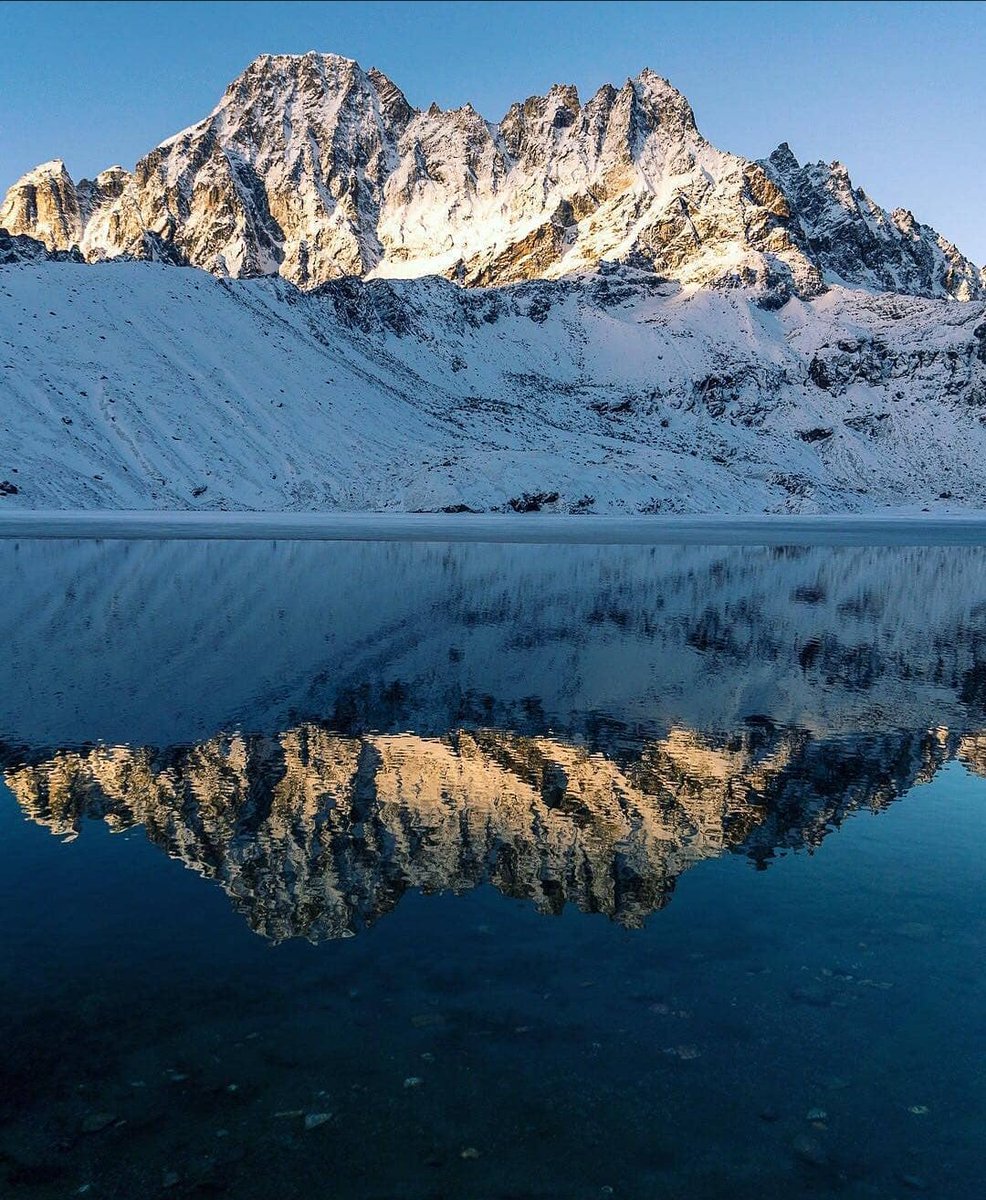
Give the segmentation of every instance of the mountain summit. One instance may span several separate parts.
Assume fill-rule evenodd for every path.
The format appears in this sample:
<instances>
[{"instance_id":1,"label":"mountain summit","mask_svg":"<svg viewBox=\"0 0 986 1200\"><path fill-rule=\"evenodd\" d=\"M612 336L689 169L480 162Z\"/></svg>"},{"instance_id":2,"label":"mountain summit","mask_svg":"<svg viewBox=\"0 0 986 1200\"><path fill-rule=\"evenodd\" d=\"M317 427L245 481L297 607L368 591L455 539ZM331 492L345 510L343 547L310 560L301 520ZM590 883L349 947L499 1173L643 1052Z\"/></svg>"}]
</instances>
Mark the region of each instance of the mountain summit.
<instances>
[{"instance_id":1,"label":"mountain summit","mask_svg":"<svg viewBox=\"0 0 986 1200\"><path fill-rule=\"evenodd\" d=\"M785 145L762 164L719 150L701 136L688 101L666 80L647 69L618 89L607 84L583 104L573 86L561 85L512 105L499 123L489 122L472 108L415 110L385 74L336 55L311 52L301 55L261 55L229 86L211 115L159 145L138 162L132 174L116 166L76 185L60 160L43 164L12 185L0 210L0 228L36 239L53 252L78 248L88 261L123 256L197 266L219 275L238 277L277 274L306 289L344 276L413 277L438 274L466 285L496 285L586 271L605 261L627 262L688 285L757 287L782 302L790 295L813 296L833 282L929 297L977 298L986 294L986 278L952 244L903 209L889 214L853 186L842 164L801 166Z\"/></svg>"}]
</instances>

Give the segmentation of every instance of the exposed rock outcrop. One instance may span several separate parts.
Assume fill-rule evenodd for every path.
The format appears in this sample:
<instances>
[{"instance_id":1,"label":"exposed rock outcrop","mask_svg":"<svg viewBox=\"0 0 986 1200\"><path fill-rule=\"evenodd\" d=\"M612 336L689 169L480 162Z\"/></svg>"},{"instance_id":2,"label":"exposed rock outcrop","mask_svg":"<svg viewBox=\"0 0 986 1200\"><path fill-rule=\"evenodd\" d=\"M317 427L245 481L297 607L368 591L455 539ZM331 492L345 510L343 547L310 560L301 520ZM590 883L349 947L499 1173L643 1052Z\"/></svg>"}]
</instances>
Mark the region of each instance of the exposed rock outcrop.
<instances>
[{"instance_id":1,"label":"exposed rock outcrop","mask_svg":"<svg viewBox=\"0 0 986 1200\"><path fill-rule=\"evenodd\" d=\"M51 250L43 242L23 234L12 234L0 226L0 265L53 261L83 261L80 252L74 247L68 250Z\"/></svg>"},{"instance_id":2,"label":"exposed rock outcrop","mask_svg":"<svg viewBox=\"0 0 986 1200\"><path fill-rule=\"evenodd\" d=\"M784 146L762 165L716 149L699 133L689 102L666 80L646 69L619 88L606 85L584 103L567 84L513 105L499 124L488 121L471 107L415 111L391 79L338 55L310 52L303 55L262 55L230 84L212 115L154 148L130 174L117 167L75 186L61 162L43 164L14 184L0 209L0 225L60 250L77 245L88 260L124 255L187 264L234 277L276 273L306 289L342 276L445 276L470 286L563 276L611 261L643 263L659 275L687 284L754 287L780 304L791 294L816 295L829 279L922 295L975 299L986 292L981 275L948 241L904 212L887 213L852 187L841 165L801 167Z\"/></svg>"}]
</instances>

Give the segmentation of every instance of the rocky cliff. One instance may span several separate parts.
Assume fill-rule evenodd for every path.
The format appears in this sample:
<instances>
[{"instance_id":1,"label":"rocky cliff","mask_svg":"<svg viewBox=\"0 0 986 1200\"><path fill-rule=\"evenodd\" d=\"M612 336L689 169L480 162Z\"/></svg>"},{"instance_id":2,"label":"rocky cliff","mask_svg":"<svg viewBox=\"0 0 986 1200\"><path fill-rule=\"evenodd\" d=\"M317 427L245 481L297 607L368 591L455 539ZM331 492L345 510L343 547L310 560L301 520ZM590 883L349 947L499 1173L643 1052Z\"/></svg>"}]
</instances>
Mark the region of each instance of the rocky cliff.
<instances>
[{"instance_id":1,"label":"rocky cliff","mask_svg":"<svg viewBox=\"0 0 986 1200\"><path fill-rule=\"evenodd\" d=\"M129 173L116 166L76 185L60 161L44 163L12 185L0 210L0 227L35 238L53 251L78 247L89 261L125 255L191 265L234 278L275 273L306 289L343 276L417 276L440 274L466 285L494 285L585 271L605 261L630 262L685 284L755 287L779 304L792 293L810 297L831 281L933 297L977 298L986 292L982 275L953 245L905 212L887 213L852 185L841 164L800 166L785 146L761 164L716 149L699 133L689 103L669 82L646 69L619 88L607 85L583 103L573 86L560 86L511 106L500 122L489 122L472 108L415 110L387 76L334 54L262 55L229 85L212 115L154 148Z\"/></svg>"}]
</instances>

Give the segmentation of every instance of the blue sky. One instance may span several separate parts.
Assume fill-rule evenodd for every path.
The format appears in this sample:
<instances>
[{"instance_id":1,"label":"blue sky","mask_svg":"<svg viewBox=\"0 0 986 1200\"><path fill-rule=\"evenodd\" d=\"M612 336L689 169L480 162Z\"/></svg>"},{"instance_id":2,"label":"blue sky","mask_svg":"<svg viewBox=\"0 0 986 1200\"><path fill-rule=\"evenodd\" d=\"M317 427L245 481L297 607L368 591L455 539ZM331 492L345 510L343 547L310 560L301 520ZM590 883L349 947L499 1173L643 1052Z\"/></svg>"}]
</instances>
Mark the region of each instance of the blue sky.
<instances>
[{"instance_id":1,"label":"blue sky","mask_svg":"<svg viewBox=\"0 0 986 1200\"><path fill-rule=\"evenodd\" d=\"M585 98L604 82L618 83L648 65L687 94L704 135L724 149L759 158L787 139L801 160L840 158L857 182L886 207L904 206L948 236L978 263L986 262L986 3L0 3L0 192L35 163L61 156L76 179L118 162L128 167L157 143L208 113L230 80L258 53L330 49L386 71L417 106L472 104L489 119L499 119L511 101L544 90L554 82L574 82Z\"/></svg>"}]
</instances>

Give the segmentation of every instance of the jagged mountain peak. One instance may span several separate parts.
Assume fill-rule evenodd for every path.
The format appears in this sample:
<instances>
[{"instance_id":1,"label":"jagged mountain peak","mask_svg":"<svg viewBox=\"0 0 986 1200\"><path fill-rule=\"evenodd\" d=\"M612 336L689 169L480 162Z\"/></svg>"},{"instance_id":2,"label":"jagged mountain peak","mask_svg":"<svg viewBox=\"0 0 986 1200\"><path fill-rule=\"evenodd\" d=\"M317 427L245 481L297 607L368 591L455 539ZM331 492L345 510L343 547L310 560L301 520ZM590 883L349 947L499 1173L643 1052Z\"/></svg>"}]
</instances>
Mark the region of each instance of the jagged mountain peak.
<instances>
[{"instance_id":1,"label":"jagged mountain peak","mask_svg":"<svg viewBox=\"0 0 986 1200\"><path fill-rule=\"evenodd\" d=\"M376 90L385 112L391 120L403 127L410 121L416 111L410 104L399 87L385 74L376 67L372 67L367 73L367 77Z\"/></svg>"},{"instance_id":2,"label":"jagged mountain peak","mask_svg":"<svg viewBox=\"0 0 986 1200\"><path fill-rule=\"evenodd\" d=\"M64 160L60 158L56 158L38 164L24 175L22 178L27 179L34 177L41 177L69 175Z\"/></svg>"},{"instance_id":3,"label":"jagged mountain peak","mask_svg":"<svg viewBox=\"0 0 986 1200\"><path fill-rule=\"evenodd\" d=\"M267 120L282 114L290 118L307 106L313 113L330 114L338 104L348 101L356 107L374 108L384 103L389 115L399 116L404 125L414 112L402 92L383 72L376 68L365 71L355 60L339 55L310 51L301 55L262 55L255 59L226 89L211 117L224 112L236 123L245 115Z\"/></svg>"},{"instance_id":4,"label":"jagged mountain peak","mask_svg":"<svg viewBox=\"0 0 986 1200\"><path fill-rule=\"evenodd\" d=\"M778 170L791 171L800 169L800 164L789 143L784 140L769 156L767 162L775 166Z\"/></svg>"},{"instance_id":5,"label":"jagged mountain peak","mask_svg":"<svg viewBox=\"0 0 986 1200\"><path fill-rule=\"evenodd\" d=\"M40 164L23 176L8 192L0 211L0 228L14 235L26 235L40 242L50 251L67 250L80 242L84 226L78 193L62 159L54 159Z\"/></svg>"},{"instance_id":6,"label":"jagged mountain peak","mask_svg":"<svg viewBox=\"0 0 986 1200\"><path fill-rule=\"evenodd\" d=\"M582 105L576 85L569 83L555 83L548 89L547 98L555 99L574 111L579 111Z\"/></svg>"},{"instance_id":7,"label":"jagged mountain peak","mask_svg":"<svg viewBox=\"0 0 986 1200\"><path fill-rule=\"evenodd\" d=\"M962 300L977 299L985 294L979 269L935 229L916 221L912 214L905 209L884 210L860 187L856 187L845 164L839 160L800 164L785 142L762 164L773 182L785 193L797 217L800 239L830 279L872 289Z\"/></svg>"},{"instance_id":8,"label":"jagged mountain peak","mask_svg":"<svg viewBox=\"0 0 986 1200\"><path fill-rule=\"evenodd\" d=\"M262 54L253 59L235 79L231 81L225 90L224 96L235 99L244 89L283 84L287 80L319 77L328 82L349 76L365 75L357 61L334 53L311 50L301 54Z\"/></svg>"},{"instance_id":9,"label":"jagged mountain peak","mask_svg":"<svg viewBox=\"0 0 986 1200\"><path fill-rule=\"evenodd\" d=\"M635 77L629 78L624 86L631 89L647 114L658 123L667 123L691 133L697 133L697 128L693 111L685 96L666 78L646 67Z\"/></svg>"},{"instance_id":10,"label":"jagged mountain peak","mask_svg":"<svg viewBox=\"0 0 986 1200\"><path fill-rule=\"evenodd\" d=\"M330 104L335 97L355 93L367 100L375 92L391 118L405 125L415 111L397 85L383 72L375 67L365 71L356 60L337 54L309 51L303 54L260 55L250 63L240 75L228 85L215 112L249 105L262 95L271 103L289 107L301 100L317 105Z\"/></svg>"},{"instance_id":11,"label":"jagged mountain peak","mask_svg":"<svg viewBox=\"0 0 986 1200\"><path fill-rule=\"evenodd\" d=\"M853 184L843 163L800 165L785 142L761 164L718 150L700 135L690 103L667 79L648 67L618 87L606 83L583 105L575 87L565 83L511 106L500 123L490 122L472 107L416 109L385 73L335 53L261 54L228 86L211 115L162 143L139 162L131 176L116 167L76 186L59 160L43 164L14 184L0 209L0 227L36 238L51 250L78 246L88 260L126 255L194 265L221 275L279 274L305 288L347 275L408 276L439 274L468 285L493 285L595 269L602 261L635 262L689 286L753 286L781 303L791 294L815 295L826 281L930 296L977 297L985 290L980 272L938 233L914 220L885 212Z\"/></svg>"}]
</instances>

